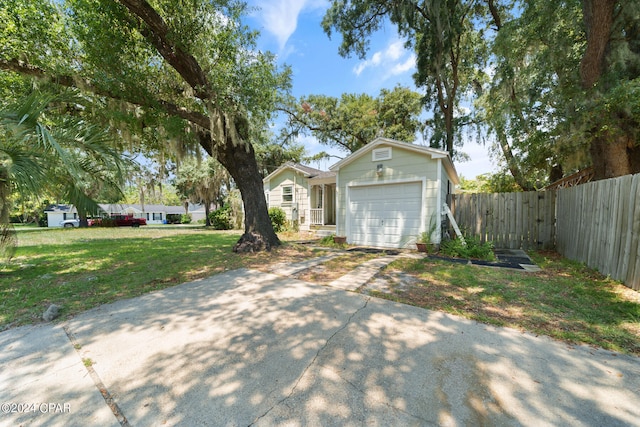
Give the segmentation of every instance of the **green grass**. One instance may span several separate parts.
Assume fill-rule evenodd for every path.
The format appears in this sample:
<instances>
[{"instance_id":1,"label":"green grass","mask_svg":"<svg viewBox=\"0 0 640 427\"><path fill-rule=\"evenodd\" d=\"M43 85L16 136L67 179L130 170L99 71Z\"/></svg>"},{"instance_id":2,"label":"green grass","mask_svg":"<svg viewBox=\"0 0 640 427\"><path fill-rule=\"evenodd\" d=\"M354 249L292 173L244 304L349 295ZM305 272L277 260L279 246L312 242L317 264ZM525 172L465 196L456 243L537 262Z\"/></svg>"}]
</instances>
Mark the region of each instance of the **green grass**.
<instances>
[{"instance_id":1,"label":"green grass","mask_svg":"<svg viewBox=\"0 0 640 427\"><path fill-rule=\"evenodd\" d=\"M324 253L305 246L286 243L276 250L254 254L233 254L232 249L240 233L207 230L202 227L148 227L139 228L51 229L18 229L19 246L13 261L0 265L0 330L12 326L41 322L40 317L50 303L62 305L61 319L118 299L128 298L236 268L245 267L267 270L269 264L301 260ZM457 264L435 259L398 259L387 267L386 273L401 272L413 275L419 279L417 284L377 296L434 310L448 312L493 325L513 327L573 343L596 345L607 349L640 355L640 294L581 265L564 259L552 252L529 254L544 271L532 273ZM351 267L370 258L350 255ZM336 269L337 259L325 269ZM284 240L295 240L297 235L287 235Z\"/></svg>"},{"instance_id":2,"label":"green grass","mask_svg":"<svg viewBox=\"0 0 640 427\"><path fill-rule=\"evenodd\" d=\"M234 254L231 249L239 237L239 233L207 230L202 227L143 227L133 228L47 229L18 230L19 245L14 258L0 267L0 330L9 326L37 322L48 305L54 303L62 306L61 315L64 318L102 304L143 294L155 290L236 268L259 265L279 256L283 251L243 255ZM304 257L304 248L296 251Z\"/></svg>"},{"instance_id":3,"label":"green grass","mask_svg":"<svg viewBox=\"0 0 640 427\"><path fill-rule=\"evenodd\" d=\"M564 259L552 252L529 254L544 271L537 273L527 273L502 269L453 264L434 259L414 260L405 259L396 261L387 267L387 272L400 271L411 274L420 279L419 284L406 289L395 289L393 294L379 296L401 302L459 315L482 322L502 326L507 326L545 335L571 343L595 345L608 349L640 355L640 294L580 264Z\"/></svg>"}]
</instances>

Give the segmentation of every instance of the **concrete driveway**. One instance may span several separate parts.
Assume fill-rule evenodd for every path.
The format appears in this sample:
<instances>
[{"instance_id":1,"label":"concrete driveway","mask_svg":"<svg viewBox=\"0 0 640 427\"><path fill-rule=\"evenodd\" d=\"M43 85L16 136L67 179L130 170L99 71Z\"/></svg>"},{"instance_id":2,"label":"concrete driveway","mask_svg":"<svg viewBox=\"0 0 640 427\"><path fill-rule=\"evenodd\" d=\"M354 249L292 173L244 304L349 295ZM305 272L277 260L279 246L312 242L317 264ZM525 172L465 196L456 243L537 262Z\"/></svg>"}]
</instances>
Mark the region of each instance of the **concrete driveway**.
<instances>
[{"instance_id":1,"label":"concrete driveway","mask_svg":"<svg viewBox=\"0 0 640 427\"><path fill-rule=\"evenodd\" d=\"M514 330L487 326L453 316L381 300L335 287L310 284L284 276L248 270L237 270L94 309L64 323L16 328L0 333L0 426L87 426L91 425L172 426L322 426L333 425L500 426L640 426L640 359L586 347L575 347Z\"/></svg>"}]
</instances>

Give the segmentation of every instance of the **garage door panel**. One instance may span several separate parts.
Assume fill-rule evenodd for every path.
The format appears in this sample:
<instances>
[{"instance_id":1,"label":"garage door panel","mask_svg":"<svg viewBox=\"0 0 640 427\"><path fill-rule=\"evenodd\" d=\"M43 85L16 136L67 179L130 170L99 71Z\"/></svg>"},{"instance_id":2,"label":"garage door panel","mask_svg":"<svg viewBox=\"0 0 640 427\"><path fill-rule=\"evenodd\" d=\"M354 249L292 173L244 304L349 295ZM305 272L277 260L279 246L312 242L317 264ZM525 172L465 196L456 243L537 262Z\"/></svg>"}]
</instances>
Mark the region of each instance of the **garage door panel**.
<instances>
[{"instance_id":1,"label":"garage door panel","mask_svg":"<svg viewBox=\"0 0 640 427\"><path fill-rule=\"evenodd\" d=\"M422 204L421 197L423 185L419 182L361 187L351 188L349 198L349 243L385 247L399 247L410 238L416 236L420 229Z\"/></svg>"}]
</instances>

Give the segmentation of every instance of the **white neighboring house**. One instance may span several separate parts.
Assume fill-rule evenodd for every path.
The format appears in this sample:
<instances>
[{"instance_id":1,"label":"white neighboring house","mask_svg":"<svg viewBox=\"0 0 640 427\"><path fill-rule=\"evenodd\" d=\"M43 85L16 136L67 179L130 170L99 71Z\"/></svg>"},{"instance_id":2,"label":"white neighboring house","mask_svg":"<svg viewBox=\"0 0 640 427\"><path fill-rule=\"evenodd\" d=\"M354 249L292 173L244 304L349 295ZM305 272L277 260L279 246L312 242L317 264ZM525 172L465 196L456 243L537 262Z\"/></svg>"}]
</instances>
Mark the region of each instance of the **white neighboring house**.
<instances>
[{"instance_id":1,"label":"white neighboring house","mask_svg":"<svg viewBox=\"0 0 640 427\"><path fill-rule=\"evenodd\" d=\"M48 227L62 227L61 222L67 220L76 219L78 218L78 214L75 208L71 205L51 205L45 209L45 211L47 218Z\"/></svg>"},{"instance_id":2,"label":"white neighboring house","mask_svg":"<svg viewBox=\"0 0 640 427\"><path fill-rule=\"evenodd\" d=\"M164 224L168 222L168 215L181 215L185 213L185 206L146 205L134 204L99 204L102 213L106 215L118 214L127 215L132 215L133 217L146 219L147 224ZM78 219L78 213L74 206L70 205L51 205L44 211L47 215L48 227L62 227L61 223L65 220L74 219ZM191 216L193 223L205 218L205 206L189 204L188 208L188 212Z\"/></svg>"},{"instance_id":3,"label":"white neighboring house","mask_svg":"<svg viewBox=\"0 0 640 427\"><path fill-rule=\"evenodd\" d=\"M279 206L285 210L288 220L298 220L301 230L331 230L338 236L345 236L347 243L377 247L400 248L412 247L421 233L428 230L429 224L433 220L439 226L444 219L443 206L447 200L447 195L454 192L460 180L448 152L386 138L378 138L329 168L331 172L324 172L298 164L288 163L279 168L263 180L265 195L269 207ZM431 241L439 244L441 227L437 226Z\"/></svg>"}]
</instances>

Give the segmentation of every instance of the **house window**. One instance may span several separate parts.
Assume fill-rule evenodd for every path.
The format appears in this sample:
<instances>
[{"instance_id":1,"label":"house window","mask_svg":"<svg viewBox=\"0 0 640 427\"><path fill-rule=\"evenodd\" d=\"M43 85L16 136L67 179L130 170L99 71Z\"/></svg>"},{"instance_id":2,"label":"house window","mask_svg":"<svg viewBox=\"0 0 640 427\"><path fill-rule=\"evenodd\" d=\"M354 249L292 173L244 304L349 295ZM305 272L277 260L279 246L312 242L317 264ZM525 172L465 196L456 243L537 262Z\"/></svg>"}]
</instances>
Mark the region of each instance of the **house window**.
<instances>
[{"instance_id":1,"label":"house window","mask_svg":"<svg viewBox=\"0 0 640 427\"><path fill-rule=\"evenodd\" d=\"M286 203L292 203L293 201L293 186L289 185L288 186L284 186L282 187L283 195L283 202Z\"/></svg>"},{"instance_id":2,"label":"house window","mask_svg":"<svg viewBox=\"0 0 640 427\"><path fill-rule=\"evenodd\" d=\"M391 160L392 156L392 148L390 147L383 147L385 148L380 148L372 150L372 161Z\"/></svg>"},{"instance_id":3,"label":"house window","mask_svg":"<svg viewBox=\"0 0 640 427\"><path fill-rule=\"evenodd\" d=\"M161 221L162 219L162 213L155 213L151 214L153 215L153 220L156 221L156 220Z\"/></svg>"}]
</instances>

